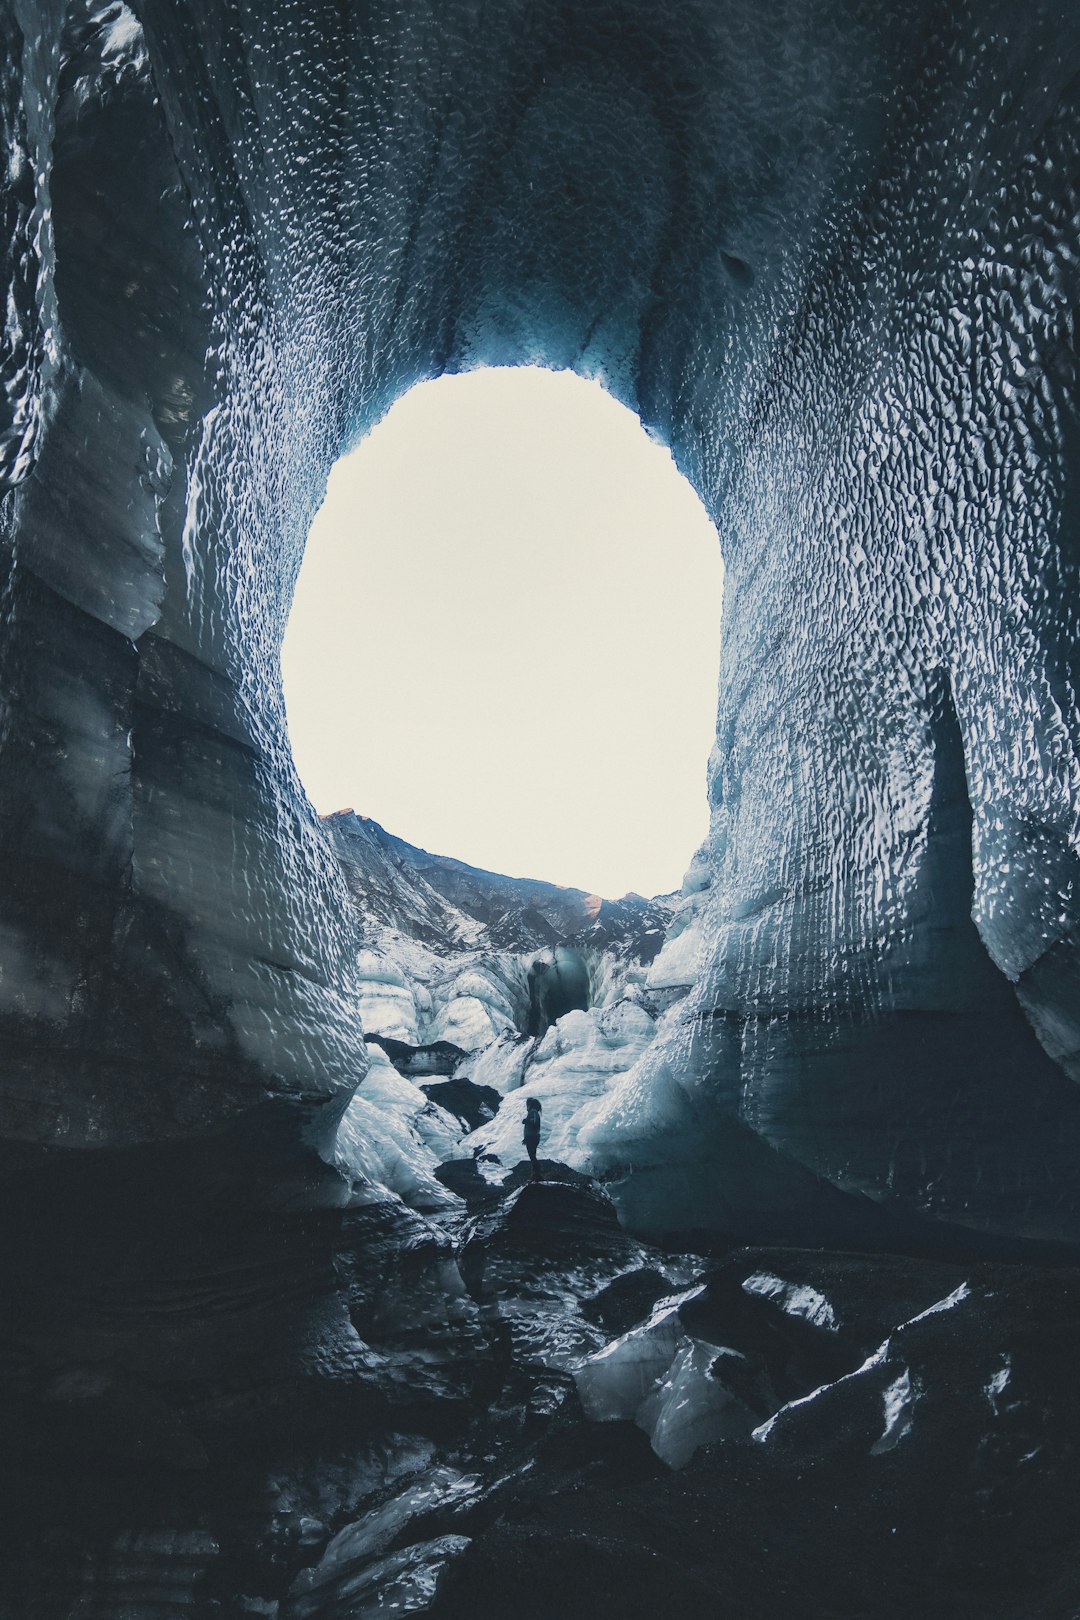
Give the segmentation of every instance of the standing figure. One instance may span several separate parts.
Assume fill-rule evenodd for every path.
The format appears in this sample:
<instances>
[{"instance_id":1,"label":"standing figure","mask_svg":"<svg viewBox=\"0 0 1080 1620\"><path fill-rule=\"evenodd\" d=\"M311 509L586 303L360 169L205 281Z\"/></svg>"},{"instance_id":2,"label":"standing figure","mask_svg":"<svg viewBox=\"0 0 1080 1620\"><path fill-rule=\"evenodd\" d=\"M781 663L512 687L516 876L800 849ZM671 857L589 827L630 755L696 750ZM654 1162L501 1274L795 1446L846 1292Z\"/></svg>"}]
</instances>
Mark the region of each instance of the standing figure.
<instances>
[{"instance_id":1,"label":"standing figure","mask_svg":"<svg viewBox=\"0 0 1080 1620\"><path fill-rule=\"evenodd\" d=\"M537 1179L539 1174L537 1155L541 1132L541 1117L542 1107L539 1100L531 1097L526 1099L526 1114L523 1121L523 1140L533 1167L533 1179Z\"/></svg>"}]
</instances>

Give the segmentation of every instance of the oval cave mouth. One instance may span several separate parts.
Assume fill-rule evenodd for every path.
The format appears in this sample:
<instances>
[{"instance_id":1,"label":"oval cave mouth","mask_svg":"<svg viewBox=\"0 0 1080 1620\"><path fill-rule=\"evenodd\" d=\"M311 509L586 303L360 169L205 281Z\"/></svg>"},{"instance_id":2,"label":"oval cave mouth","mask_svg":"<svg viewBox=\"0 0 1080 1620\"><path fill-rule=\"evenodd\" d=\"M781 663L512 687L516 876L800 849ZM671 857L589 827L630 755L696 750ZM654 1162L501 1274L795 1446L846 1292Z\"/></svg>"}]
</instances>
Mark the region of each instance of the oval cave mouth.
<instances>
[{"instance_id":1,"label":"oval cave mouth","mask_svg":"<svg viewBox=\"0 0 1080 1620\"><path fill-rule=\"evenodd\" d=\"M348 805L414 845L485 870L539 879L609 897L672 892L708 828L704 770L715 731L723 570L715 527L665 448L648 437L636 416L591 380L530 366L476 370L420 384L401 397L377 426L334 466L301 566L282 650L282 674L294 762L312 804L324 816Z\"/></svg>"}]
</instances>

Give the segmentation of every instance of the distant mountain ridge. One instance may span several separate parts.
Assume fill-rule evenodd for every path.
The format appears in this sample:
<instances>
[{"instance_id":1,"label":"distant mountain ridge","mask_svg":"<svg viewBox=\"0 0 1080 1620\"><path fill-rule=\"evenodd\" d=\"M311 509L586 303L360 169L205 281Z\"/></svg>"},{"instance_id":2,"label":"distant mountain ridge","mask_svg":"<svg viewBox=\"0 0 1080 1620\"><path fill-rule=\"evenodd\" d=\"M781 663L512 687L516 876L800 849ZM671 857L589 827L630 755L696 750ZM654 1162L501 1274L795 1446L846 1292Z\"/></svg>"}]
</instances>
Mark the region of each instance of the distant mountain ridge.
<instances>
[{"instance_id":1,"label":"distant mountain ridge","mask_svg":"<svg viewBox=\"0 0 1080 1620\"><path fill-rule=\"evenodd\" d=\"M657 955L675 906L676 896L643 897L632 893L615 900L537 879L513 877L477 868L455 858L432 854L387 831L376 821L350 809L323 817L357 911L368 924L392 927L435 948L492 948L521 951L569 943L621 950L646 964Z\"/></svg>"}]
</instances>

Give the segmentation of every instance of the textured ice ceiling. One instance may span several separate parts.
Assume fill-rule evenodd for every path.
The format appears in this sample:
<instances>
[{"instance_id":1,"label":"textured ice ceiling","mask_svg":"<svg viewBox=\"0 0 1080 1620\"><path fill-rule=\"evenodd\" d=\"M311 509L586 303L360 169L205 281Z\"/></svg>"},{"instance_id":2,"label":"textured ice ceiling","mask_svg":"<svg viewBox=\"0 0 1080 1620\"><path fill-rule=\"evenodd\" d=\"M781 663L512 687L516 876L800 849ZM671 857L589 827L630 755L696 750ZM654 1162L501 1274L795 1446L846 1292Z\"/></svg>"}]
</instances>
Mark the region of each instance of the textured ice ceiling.
<instances>
[{"instance_id":1,"label":"textured ice ceiling","mask_svg":"<svg viewBox=\"0 0 1080 1620\"><path fill-rule=\"evenodd\" d=\"M3 1136L73 1148L189 1138L260 1110L329 1127L364 1070L352 948L337 869L298 787L284 738L276 654L306 531L335 457L417 379L484 363L537 361L598 377L670 446L719 526L728 577L701 972L677 1036L591 1124L590 1150L639 1224L709 1226L787 1210L794 1225L839 1187L1003 1233L1078 1237L1080 985L1077 951L1077 307L1080 17L1073 4L705 3L360 3L0 0L5 261L0 530L0 797L5 857L0 945Z\"/></svg>"}]
</instances>

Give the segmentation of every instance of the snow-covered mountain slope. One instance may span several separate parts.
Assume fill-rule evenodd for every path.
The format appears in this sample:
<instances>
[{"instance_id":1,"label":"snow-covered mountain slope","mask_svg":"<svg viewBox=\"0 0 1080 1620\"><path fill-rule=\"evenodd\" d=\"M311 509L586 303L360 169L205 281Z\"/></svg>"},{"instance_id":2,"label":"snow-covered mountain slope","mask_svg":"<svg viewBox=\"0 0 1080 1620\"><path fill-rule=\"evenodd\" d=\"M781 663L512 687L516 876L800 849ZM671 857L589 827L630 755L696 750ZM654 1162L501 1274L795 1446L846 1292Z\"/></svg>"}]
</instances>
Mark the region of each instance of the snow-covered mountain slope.
<instances>
[{"instance_id":1,"label":"snow-covered mountain slope","mask_svg":"<svg viewBox=\"0 0 1080 1620\"><path fill-rule=\"evenodd\" d=\"M366 922L387 924L420 940L445 948L457 943L521 951L570 943L620 951L640 962L649 963L659 951L676 896L664 896L649 900L632 893L617 901L539 880L511 877L472 867L452 857L433 855L384 830L375 820L349 810L323 817L323 825L330 834L355 906Z\"/></svg>"}]
</instances>

